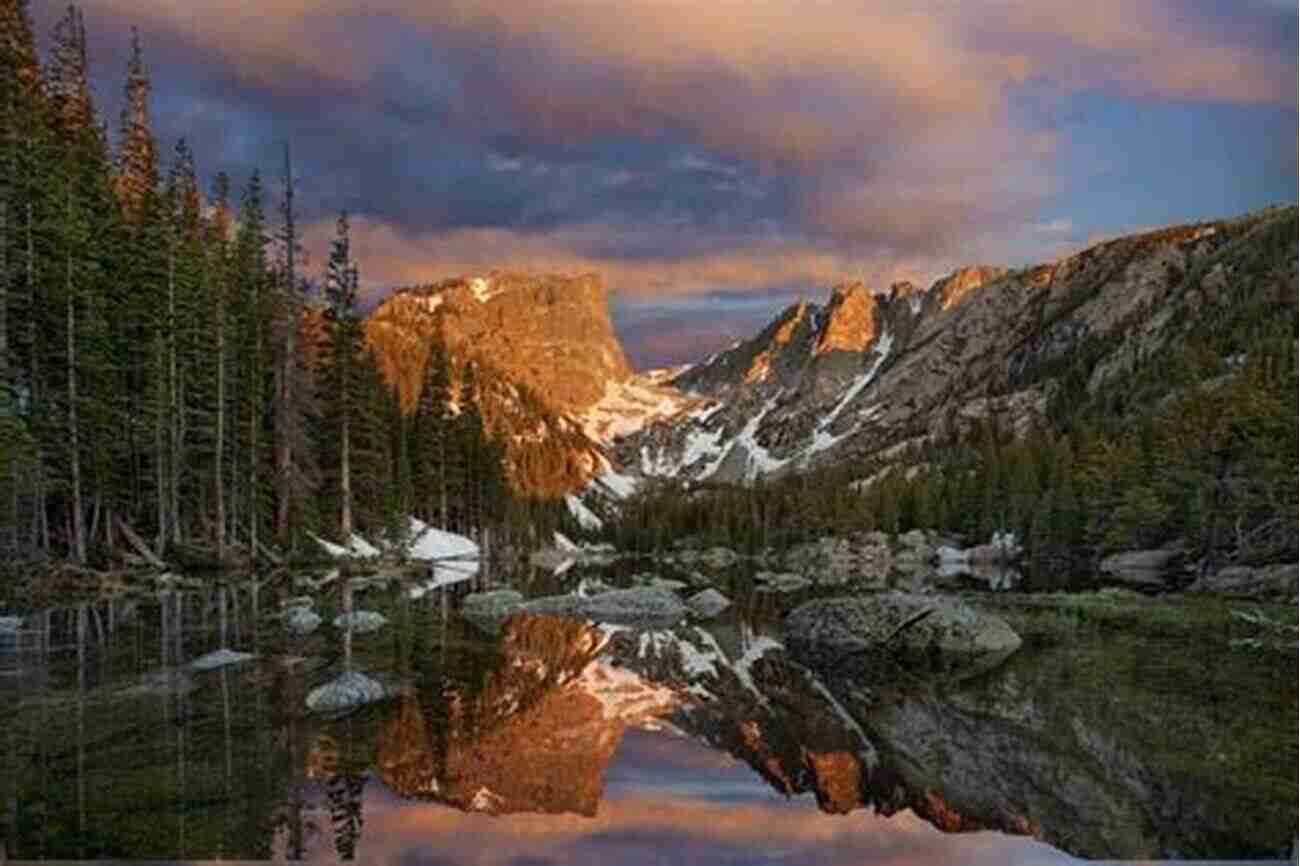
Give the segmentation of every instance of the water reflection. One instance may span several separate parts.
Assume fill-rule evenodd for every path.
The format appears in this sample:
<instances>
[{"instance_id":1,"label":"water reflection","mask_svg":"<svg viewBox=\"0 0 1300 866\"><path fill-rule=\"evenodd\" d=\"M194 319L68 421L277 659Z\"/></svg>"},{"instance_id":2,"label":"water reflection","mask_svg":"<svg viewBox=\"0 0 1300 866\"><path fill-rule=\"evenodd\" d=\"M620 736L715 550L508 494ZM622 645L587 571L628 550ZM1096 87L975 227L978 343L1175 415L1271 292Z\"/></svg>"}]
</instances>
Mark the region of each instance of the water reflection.
<instances>
[{"instance_id":1,"label":"water reflection","mask_svg":"<svg viewBox=\"0 0 1300 866\"><path fill-rule=\"evenodd\" d=\"M1214 647L1186 648L1080 635L1075 645L1025 651L995 673L964 681L893 678L875 684L814 677L787 661L771 627L774 599L727 587L737 604L708 628L622 631L544 617L518 621L497 641L487 640L458 617L460 583L428 591L334 578L309 599L324 624L308 635L285 628L280 609L289 591L249 581L31 612L0 643L4 853L13 858L314 858L385 862L790 862L861 863L891 851L910 862L1070 862L1045 844L995 833L939 831L993 828L1042 836L1069 850L1096 855L1267 852L1294 826L1294 803L1277 802L1257 765L1261 754L1295 753L1294 732L1253 741L1242 722L1293 718L1296 694L1278 688L1287 675L1216 657ZM382 686L384 698L341 712L311 712L307 696L347 673L363 673ZM354 606L383 614L387 625L364 635L332 624ZM555 576L534 576L534 591L555 592Z\"/></svg>"}]
</instances>

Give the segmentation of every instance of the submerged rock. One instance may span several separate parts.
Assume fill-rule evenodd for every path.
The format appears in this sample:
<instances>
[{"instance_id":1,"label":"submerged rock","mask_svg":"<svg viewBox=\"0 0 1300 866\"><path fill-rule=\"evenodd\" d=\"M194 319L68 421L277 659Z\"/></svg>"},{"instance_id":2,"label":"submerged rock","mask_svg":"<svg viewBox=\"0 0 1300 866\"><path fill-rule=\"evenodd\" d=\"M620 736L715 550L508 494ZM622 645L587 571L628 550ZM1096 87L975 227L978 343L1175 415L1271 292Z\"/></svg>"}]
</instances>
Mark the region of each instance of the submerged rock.
<instances>
[{"instance_id":1,"label":"submerged rock","mask_svg":"<svg viewBox=\"0 0 1300 866\"><path fill-rule=\"evenodd\" d=\"M341 614L334 619L333 624L337 629L345 629L350 627L354 634L366 634L376 631L386 625L387 619L380 612L361 610L346 614Z\"/></svg>"},{"instance_id":2,"label":"submerged rock","mask_svg":"<svg viewBox=\"0 0 1300 866\"><path fill-rule=\"evenodd\" d=\"M256 658L256 654L234 651L224 647L193 660L190 664L194 670L211 670L230 665L241 663Z\"/></svg>"},{"instance_id":3,"label":"submerged rock","mask_svg":"<svg viewBox=\"0 0 1300 866\"><path fill-rule=\"evenodd\" d=\"M306 706L313 711L324 712L348 709L384 699L387 695L387 691L381 683L365 675L355 671L347 671L332 681L312 690L306 698Z\"/></svg>"},{"instance_id":4,"label":"submerged rock","mask_svg":"<svg viewBox=\"0 0 1300 866\"><path fill-rule=\"evenodd\" d=\"M956 599L895 593L870 596L820 599L802 604L787 617L783 625L787 645L795 659L816 669L835 668L857 656L877 652L898 652L983 668L986 662L997 664L1021 645L1021 639L1002 618L974 610Z\"/></svg>"}]
</instances>

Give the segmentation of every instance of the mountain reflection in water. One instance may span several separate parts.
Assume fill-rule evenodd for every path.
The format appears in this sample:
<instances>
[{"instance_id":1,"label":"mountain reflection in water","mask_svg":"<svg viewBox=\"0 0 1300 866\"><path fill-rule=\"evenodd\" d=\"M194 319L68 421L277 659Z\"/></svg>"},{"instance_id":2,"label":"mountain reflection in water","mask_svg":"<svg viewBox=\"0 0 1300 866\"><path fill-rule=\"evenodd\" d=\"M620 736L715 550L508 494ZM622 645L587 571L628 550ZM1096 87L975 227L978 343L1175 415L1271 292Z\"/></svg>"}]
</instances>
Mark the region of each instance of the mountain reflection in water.
<instances>
[{"instance_id":1,"label":"mountain reflection in water","mask_svg":"<svg viewBox=\"0 0 1300 866\"><path fill-rule=\"evenodd\" d=\"M330 588L311 601L326 624L307 636L287 630L271 590L246 582L30 613L0 644L0 853L15 859L351 859L365 863L1067 863L1074 856L1266 856L1288 845L1294 826L1295 695L1294 658L1261 659L1224 651L1225 634L1191 643L1073 626L1061 640L1031 644L992 671L814 673L792 661L758 595L714 622L649 630L599 626L551 617L518 617L492 639L457 616L457 598L432 593L416 601L396 586L359 584L359 608L381 612L389 623L376 633L350 635L330 625L345 596ZM308 712L306 696L343 672L363 674L383 696L346 713Z\"/></svg>"},{"instance_id":2,"label":"mountain reflection in water","mask_svg":"<svg viewBox=\"0 0 1300 866\"><path fill-rule=\"evenodd\" d=\"M628 729L607 768L604 794L595 815L521 813L503 816L466 813L442 805L408 801L377 781L367 786L365 796L365 830L357 854L358 862L397 865L478 863L482 866L538 864L720 864L824 864L828 866L859 866L864 863L949 864L1047 865L1079 862L1041 843L994 833L945 834L906 811L887 818L861 811L843 817L820 812L811 796L789 799L776 793L746 765L698 743L674 735ZM327 839L320 839L310 857L328 862L336 856Z\"/></svg>"}]
</instances>

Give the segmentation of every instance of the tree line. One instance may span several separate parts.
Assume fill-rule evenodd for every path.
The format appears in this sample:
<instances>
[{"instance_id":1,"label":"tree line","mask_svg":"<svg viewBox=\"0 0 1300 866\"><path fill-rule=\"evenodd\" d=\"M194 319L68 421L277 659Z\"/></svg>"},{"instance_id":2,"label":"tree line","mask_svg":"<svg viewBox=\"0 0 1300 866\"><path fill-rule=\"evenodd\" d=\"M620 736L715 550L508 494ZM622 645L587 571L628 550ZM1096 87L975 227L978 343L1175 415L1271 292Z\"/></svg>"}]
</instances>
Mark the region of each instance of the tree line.
<instances>
[{"instance_id":1,"label":"tree line","mask_svg":"<svg viewBox=\"0 0 1300 866\"><path fill-rule=\"evenodd\" d=\"M357 261L343 214L322 275L308 274L304 258L291 151L286 143L277 182L270 184L255 169L239 188L222 172L203 191L193 149L181 138L165 158L151 125L150 80L139 35L133 32L120 121L111 135L94 102L88 69L88 42L81 12L72 5L54 27L47 56L38 57L27 0L0 0L0 551L11 560L66 558L79 563L110 561L125 551L182 562L189 557L240 564L306 550L308 534L399 533L410 515L463 532L555 513L542 503L517 501L509 492L501 457L475 408L473 371L453 377L441 356L429 362L418 408L405 412L380 373L363 335Z\"/></svg>"}]
</instances>

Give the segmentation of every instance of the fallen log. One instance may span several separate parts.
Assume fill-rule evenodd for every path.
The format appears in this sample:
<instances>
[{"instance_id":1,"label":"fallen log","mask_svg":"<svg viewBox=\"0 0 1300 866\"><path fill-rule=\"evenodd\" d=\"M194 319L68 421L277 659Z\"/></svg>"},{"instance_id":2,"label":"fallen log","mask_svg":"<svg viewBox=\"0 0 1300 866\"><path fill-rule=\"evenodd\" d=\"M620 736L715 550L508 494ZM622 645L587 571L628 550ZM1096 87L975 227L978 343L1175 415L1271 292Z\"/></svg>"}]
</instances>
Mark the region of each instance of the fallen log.
<instances>
[{"instance_id":1,"label":"fallen log","mask_svg":"<svg viewBox=\"0 0 1300 866\"><path fill-rule=\"evenodd\" d=\"M256 550L273 565L278 566L283 565L283 558L269 549L263 542L259 540L256 545Z\"/></svg>"},{"instance_id":2,"label":"fallen log","mask_svg":"<svg viewBox=\"0 0 1300 866\"><path fill-rule=\"evenodd\" d=\"M150 565L158 569L166 569L166 563L153 552L148 546L119 515L116 520L119 531L135 551Z\"/></svg>"}]
</instances>

